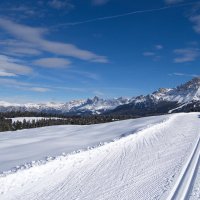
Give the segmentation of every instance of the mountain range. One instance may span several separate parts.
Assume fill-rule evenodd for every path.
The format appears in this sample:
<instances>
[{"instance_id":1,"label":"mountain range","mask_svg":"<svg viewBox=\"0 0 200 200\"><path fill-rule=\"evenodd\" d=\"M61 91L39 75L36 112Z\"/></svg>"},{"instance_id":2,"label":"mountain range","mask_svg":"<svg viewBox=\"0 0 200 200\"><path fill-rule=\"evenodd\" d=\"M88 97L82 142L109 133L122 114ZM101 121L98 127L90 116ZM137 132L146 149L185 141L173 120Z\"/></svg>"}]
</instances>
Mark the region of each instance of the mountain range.
<instances>
[{"instance_id":1,"label":"mountain range","mask_svg":"<svg viewBox=\"0 0 200 200\"><path fill-rule=\"evenodd\" d=\"M151 94L145 96L143 95L131 98L124 98L124 97L109 99L103 99L96 96L92 99L89 98L84 100L74 100L69 102L63 103L53 103L55 102L36 104L31 103L23 104L16 104L0 101L0 112L6 112L15 111L26 112L24 111L32 112L55 113L61 114L76 115L112 114L123 115L145 116L149 115L179 112L200 111L200 77L196 77L191 80L190 81L175 88L161 88Z\"/></svg>"},{"instance_id":2,"label":"mountain range","mask_svg":"<svg viewBox=\"0 0 200 200\"><path fill-rule=\"evenodd\" d=\"M32 103L22 104L15 104L2 101L0 101L0 112L9 112L13 111L18 112L16 111L25 112L33 112L52 113L61 114L78 115L101 114L109 110L111 110L121 105L127 104L131 102L131 100L127 98L119 97L121 98L106 99L106 100L96 96L92 99L89 98L85 100L74 100L64 103L57 103L53 102L36 104Z\"/></svg>"},{"instance_id":3,"label":"mountain range","mask_svg":"<svg viewBox=\"0 0 200 200\"><path fill-rule=\"evenodd\" d=\"M133 98L131 102L125 105L119 106L111 111L110 113L115 114L128 114L140 116L144 116L156 114L172 113L177 112L183 112L200 111L200 78L196 77L182 85L178 86L175 88L161 88L151 94L144 96L143 95Z\"/></svg>"}]
</instances>

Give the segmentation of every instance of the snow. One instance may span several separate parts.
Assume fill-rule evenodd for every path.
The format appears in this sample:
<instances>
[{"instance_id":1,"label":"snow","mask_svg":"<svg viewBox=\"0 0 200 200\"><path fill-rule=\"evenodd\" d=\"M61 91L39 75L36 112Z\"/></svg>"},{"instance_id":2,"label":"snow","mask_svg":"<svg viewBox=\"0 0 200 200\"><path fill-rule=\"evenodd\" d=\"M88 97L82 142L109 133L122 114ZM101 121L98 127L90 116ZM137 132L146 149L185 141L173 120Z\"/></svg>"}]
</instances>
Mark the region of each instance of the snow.
<instances>
[{"instance_id":1,"label":"snow","mask_svg":"<svg viewBox=\"0 0 200 200\"><path fill-rule=\"evenodd\" d=\"M21 105L19 104L6 102L4 101L0 101L0 106L7 107L12 106L16 106L16 107Z\"/></svg>"},{"instance_id":2,"label":"snow","mask_svg":"<svg viewBox=\"0 0 200 200\"><path fill-rule=\"evenodd\" d=\"M12 119L12 123L19 121L19 122L23 122L24 120L32 122L31 121L33 120L38 121L44 119L58 119L60 118L52 117L18 117L14 118L9 118Z\"/></svg>"},{"instance_id":3,"label":"snow","mask_svg":"<svg viewBox=\"0 0 200 200\"><path fill-rule=\"evenodd\" d=\"M158 90L149 95L145 96L140 96L136 97L133 101L135 104L143 102L147 102L148 104L149 98L155 102L153 103L156 103L160 101L178 102L179 104L183 104L188 103L194 100L199 101L200 99L200 78L195 78L190 81L182 85L172 89L165 88L161 88Z\"/></svg>"},{"instance_id":4,"label":"snow","mask_svg":"<svg viewBox=\"0 0 200 200\"><path fill-rule=\"evenodd\" d=\"M32 129L15 131L16 132L6 132L0 133L0 172L11 169L12 167L36 160L44 159L48 156L57 156L62 154L63 152L68 153L78 150L97 145L101 142L106 142L111 141L116 138L130 134L142 129L152 124L158 123L169 118L168 116L163 116L159 117L151 117L132 120L121 121L102 124L94 125L87 125L83 126L79 125L67 125L55 126Z\"/></svg>"},{"instance_id":5,"label":"snow","mask_svg":"<svg viewBox=\"0 0 200 200\"><path fill-rule=\"evenodd\" d=\"M173 189L167 199L168 200L174 199L183 200L188 199L189 194L191 189L193 188L192 184L195 177L196 176L199 164L200 148L200 139L199 137L195 146L194 144L193 149L190 155L187 160L187 161L182 168L181 172L177 180Z\"/></svg>"},{"instance_id":6,"label":"snow","mask_svg":"<svg viewBox=\"0 0 200 200\"><path fill-rule=\"evenodd\" d=\"M177 114L121 121L104 124L88 126L61 126L26 130L15 132L7 132L0 135L0 156L1 170L6 170L17 163L19 164L23 161L23 156L28 155L25 159L27 163L30 157L33 160L42 159L45 154L50 156L59 155L59 151L69 152L73 150L95 145L100 141L110 141L115 137L126 136L105 144L96 148L74 154L69 154L65 156L59 156L41 165L37 161L30 169L19 170L15 173L0 177L0 199L5 200L20 199L61 200L85 200L110 200L167 199L170 195L174 197L178 192L183 191L188 194L188 199L196 200L199 199L199 152L200 122L199 113L194 113L184 114ZM39 153L35 158L31 151ZM14 156L16 160L13 163ZM29 145L33 145L30 149Z\"/></svg>"},{"instance_id":7,"label":"snow","mask_svg":"<svg viewBox=\"0 0 200 200\"><path fill-rule=\"evenodd\" d=\"M200 78L195 78L190 81L178 87L173 89L166 93L166 95L162 98L169 101L177 101L179 103L184 103L191 102L193 100L200 100Z\"/></svg>"},{"instance_id":8,"label":"snow","mask_svg":"<svg viewBox=\"0 0 200 200\"><path fill-rule=\"evenodd\" d=\"M141 104L146 104L149 108L149 103L152 104L152 102L156 104L163 101L174 102L178 103L177 107L182 105L180 104L185 104L194 101L200 101L200 78L195 78L190 81L184 84L172 89L168 88L161 88L151 94L144 96L143 95L135 97L129 98L125 98L121 97L119 98L103 99L95 96L94 98L90 99L90 98L82 100L74 100L64 103L53 102L41 103L33 103L19 104L11 103L0 101L0 112L19 111L23 112L26 111L39 112L52 113L56 113L85 114L83 113L100 114L106 111L113 110L119 106L131 103L132 105Z\"/></svg>"},{"instance_id":9,"label":"snow","mask_svg":"<svg viewBox=\"0 0 200 200\"><path fill-rule=\"evenodd\" d=\"M189 194L189 197L191 200L200 199L200 162L199 160L197 171L196 176L197 177L195 177L193 185L194 185L192 189ZM198 159L200 160L200 158Z\"/></svg>"},{"instance_id":10,"label":"snow","mask_svg":"<svg viewBox=\"0 0 200 200\"><path fill-rule=\"evenodd\" d=\"M182 104L182 105L168 111L169 114L174 112L174 111L179 109L187 105L189 103L186 103Z\"/></svg>"},{"instance_id":11,"label":"snow","mask_svg":"<svg viewBox=\"0 0 200 200\"><path fill-rule=\"evenodd\" d=\"M44 112L48 112L53 113L58 112L58 113L79 112L86 112L88 111L93 113L94 114L101 111L102 110L110 110L115 108L120 105L126 104L130 102L128 98L124 98L120 97L121 98L103 99L98 97L94 97L93 99L78 100L74 100L64 103L53 102L41 103L31 103L21 104L9 103L4 101L0 101L0 112L19 111Z\"/></svg>"}]
</instances>

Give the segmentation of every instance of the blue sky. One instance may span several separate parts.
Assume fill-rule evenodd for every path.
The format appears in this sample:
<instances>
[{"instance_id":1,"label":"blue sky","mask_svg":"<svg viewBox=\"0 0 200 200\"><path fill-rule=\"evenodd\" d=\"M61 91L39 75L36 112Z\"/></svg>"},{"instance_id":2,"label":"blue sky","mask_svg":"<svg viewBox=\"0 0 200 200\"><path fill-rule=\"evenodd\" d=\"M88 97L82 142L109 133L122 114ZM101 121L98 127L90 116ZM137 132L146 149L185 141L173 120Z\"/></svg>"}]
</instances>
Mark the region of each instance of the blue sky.
<instances>
[{"instance_id":1,"label":"blue sky","mask_svg":"<svg viewBox=\"0 0 200 200\"><path fill-rule=\"evenodd\" d=\"M124 96L131 97L152 92L160 87L174 87L200 74L199 62L200 58L200 1L182 0L122 0L32 0L28 1L24 0L1 0L0 7L0 100L4 101L24 103L25 102L41 102L52 101L63 102L73 99L92 97L96 95L105 98Z\"/></svg>"}]
</instances>

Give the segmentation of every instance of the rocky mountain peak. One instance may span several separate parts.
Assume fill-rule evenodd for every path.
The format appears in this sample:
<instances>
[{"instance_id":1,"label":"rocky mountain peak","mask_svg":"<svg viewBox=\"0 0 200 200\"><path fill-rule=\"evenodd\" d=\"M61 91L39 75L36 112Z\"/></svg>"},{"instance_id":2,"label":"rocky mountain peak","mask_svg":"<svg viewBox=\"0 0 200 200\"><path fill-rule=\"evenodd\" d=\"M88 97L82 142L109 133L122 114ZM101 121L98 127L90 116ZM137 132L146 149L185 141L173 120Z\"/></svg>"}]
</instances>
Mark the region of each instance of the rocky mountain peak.
<instances>
[{"instance_id":1,"label":"rocky mountain peak","mask_svg":"<svg viewBox=\"0 0 200 200\"><path fill-rule=\"evenodd\" d=\"M193 79L189 81L184 84L181 85L176 88L180 90L192 89L196 89L200 88L200 77L197 77L193 78Z\"/></svg>"}]
</instances>

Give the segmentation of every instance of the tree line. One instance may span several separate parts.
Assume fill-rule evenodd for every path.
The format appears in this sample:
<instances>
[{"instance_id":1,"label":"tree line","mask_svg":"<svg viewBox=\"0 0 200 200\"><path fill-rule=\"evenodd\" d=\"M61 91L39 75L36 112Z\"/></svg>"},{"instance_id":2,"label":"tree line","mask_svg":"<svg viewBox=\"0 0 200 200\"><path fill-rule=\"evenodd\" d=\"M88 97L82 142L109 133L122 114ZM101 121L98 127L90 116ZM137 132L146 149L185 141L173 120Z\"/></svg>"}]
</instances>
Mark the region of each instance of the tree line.
<instances>
[{"instance_id":1,"label":"tree line","mask_svg":"<svg viewBox=\"0 0 200 200\"><path fill-rule=\"evenodd\" d=\"M67 116L63 114L51 113L35 112L23 111L25 112L17 111L11 111L9 112L2 112L1 111L0 116L7 118L23 117L47 117L51 118L52 117L60 118L64 118Z\"/></svg>"},{"instance_id":2,"label":"tree line","mask_svg":"<svg viewBox=\"0 0 200 200\"><path fill-rule=\"evenodd\" d=\"M24 119L21 123L21 121L12 122L12 119L9 119L9 117L36 117L36 116L29 116L25 115L28 113L20 113L20 115L16 116L16 113L1 113L0 116L0 132L7 131L14 131L24 129L36 128L41 127L59 125L86 125L103 123L116 121L121 120L129 119L135 117L128 115L118 115L120 116L114 115L104 115L84 116L68 116L66 117L58 115L53 115L55 116L44 114L38 115L38 113L37 113L37 117L50 117L37 120L28 120ZM50 118L56 116L58 118Z\"/></svg>"}]
</instances>

